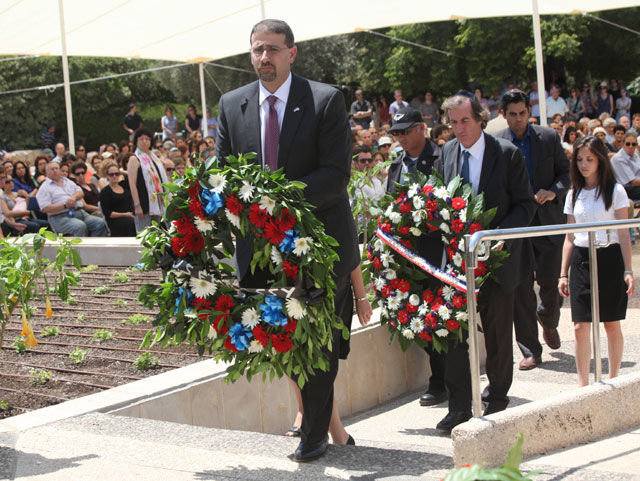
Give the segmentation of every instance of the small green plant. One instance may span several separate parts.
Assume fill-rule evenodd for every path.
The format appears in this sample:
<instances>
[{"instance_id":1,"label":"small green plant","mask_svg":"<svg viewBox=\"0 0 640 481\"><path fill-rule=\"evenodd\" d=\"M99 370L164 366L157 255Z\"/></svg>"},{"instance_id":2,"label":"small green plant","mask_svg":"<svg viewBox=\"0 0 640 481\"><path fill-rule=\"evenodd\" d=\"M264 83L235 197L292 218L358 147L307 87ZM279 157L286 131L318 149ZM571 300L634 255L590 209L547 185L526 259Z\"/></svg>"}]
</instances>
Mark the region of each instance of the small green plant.
<instances>
[{"instance_id":1,"label":"small green plant","mask_svg":"<svg viewBox=\"0 0 640 481\"><path fill-rule=\"evenodd\" d=\"M76 322L84 322L86 319L86 314L82 313L79 313L76 318Z\"/></svg>"},{"instance_id":2,"label":"small green plant","mask_svg":"<svg viewBox=\"0 0 640 481\"><path fill-rule=\"evenodd\" d=\"M89 350L85 350L78 348L76 348L70 353L69 358L75 362L76 364L80 364L84 362L86 358L86 357L90 351Z\"/></svg>"},{"instance_id":3,"label":"small green plant","mask_svg":"<svg viewBox=\"0 0 640 481\"><path fill-rule=\"evenodd\" d=\"M34 376L31 382L32 386L35 386L45 384L50 380L52 373L48 371L41 369L37 370L33 369L28 373L32 376Z\"/></svg>"},{"instance_id":4,"label":"small green plant","mask_svg":"<svg viewBox=\"0 0 640 481\"><path fill-rule=\"evenodd\" d=\"M9 409L10 407L9 403L5 401L0 401L0 410L2 410L4 411Z\"/></svg>"},{"instance_id":5,"label":"small green plant","mask_svg":"<svg viewBox=\"0 0 640 481\"><path fill-rule=\"evenodd\" d=\"M75 298L71 295L70 295L67 300L67 304L73 306L77 305L77 302Z\"/></svg>"},{"instance_id":6,"label":"small green plant","mask_svg":"<svg viewBox=\"0 0 640 481\"><path fill-rule=\"evenodd\" d=\"M26 353L29 349L27 345L25 343L25 338L21 336L16 336L13 343L13 347L15 348L16 353L21 354L22 354Z\"/></svg>"},{"instance_id":7,"label":"small green plant","mask_svg":"<svg viewBox=\"0 0 640 481\"><path fill-rule=\"evenodd\" d=\"M128 302L122 299L116 299L114 303L116 307L123 308L124 308L127 306Z\"/></svg>"},{"instance_id":8,"label":"small green plant","mask_svg":"<svg viewBox=\"0 0 640 481\"><path fill-rule=\"evenodd\" d=\"M42 335L44 337L51 337L60 335L60 330L58 326L51 326L47 327Z\"/></svg>"},{"instance_id":9,"label":"small green plant","mask_svg":"<svg viewBox=\"0 0 640 481\"><path fill-rule=\"evenodd\" d=\"M92 293L97 295L106 294L110 292L111 292L112 288L110 286L104 285L105 286L101 286L90 289Z\"/></svg>"},{"instance_id":10,"label":"small green plant","mask_svg":"<svg viewBox=\"0 0 640 481\"><path fill-rule=\"evenodd\" d=\"M92 338L94 341L101 342L113 339L114 335L114 332L106 329L99 329L92 334Z\"/></svg>"},{"instance_id":11,"label":"small green plant","mask_svg":"<svg viewBox=\"0 0 640 481\"><path fill-rule=\"evenodd\" d=\"M139 324L144 323L151 322L152 319L148 316L140 314L135 314L128 317L130 318L127 319L123 319L122 322L123 324L127 323L136 325Z\"/></svg>"},{"instance_id":12,"label":"small green plant","mask_svg":"<svg viewBox=\"0 0 640 481\"><path fill-rule=\"evenodd\" d=\"M157 356L152 356L150 352L144 352L143 354L139 355L133 364L134 369L143 371L145 370L154 369L159 367L159 360Z\"/></svg>"},{"instance_id":13,"label":"small green plant","mask_svg":"<svg viewBox=\"0 0 640 481\"><path fill-rule=\"evenodd\" d=\"M96 270L100 266L96 265L87 265L81 269L81 272L90 272Z\"/></svg>"},{"instance_id":14,"label":"small green plant","mask_svg":"<svg viewBox=\"0 0 640 481\"><path fill-rule=\"evenodd\" d=\"M122 271L114 274L112 279L114 282L121 283L125 283L130 282L130 279L126 272Z\"/></svg>"},{"instance_id":15,"label":"small green plant","mask_svg":"<svg viewBox=\"0 0 640 481\"><path fill-rule=\"evenodd\" d=\"M128 268L127 268L125 272L132 273L143 272L147 271L147 269L145 265L143 264L139 266L135 266Z\"/></svg>"}]
</instances>

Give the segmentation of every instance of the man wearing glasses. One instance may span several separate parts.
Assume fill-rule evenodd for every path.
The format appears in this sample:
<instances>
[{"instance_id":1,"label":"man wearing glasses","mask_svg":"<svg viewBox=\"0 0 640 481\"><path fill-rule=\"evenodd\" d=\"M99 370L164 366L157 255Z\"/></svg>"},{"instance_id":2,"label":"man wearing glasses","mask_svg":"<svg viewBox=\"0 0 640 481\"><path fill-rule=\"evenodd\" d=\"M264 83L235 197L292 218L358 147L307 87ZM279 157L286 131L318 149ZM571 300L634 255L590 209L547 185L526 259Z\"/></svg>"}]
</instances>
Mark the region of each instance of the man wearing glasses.
<instances>
[{"instance_id":1,"label":"man wearing glasses","mask_svg":"<svg viewBox=\"0 0 640 481\"><path fill-rule=\"evenodd\" d=\"M393 161L389 169L387 191L392 193L396 192L396 183L402 184L406 183L404 174L420 171L427 176L431 175L435 162L441 157L442 148L430 139L426 138L426 125L420 112L410 107L404 107L393 116L392 126L388 133L394 134L403 149L403 153ZM445 387L445 374L446 354L437 352L429 347L428 352L431 371L428 389L420 398L420 406L431 406L439 404L447 399L447 393ZM442 267L444 246L441 240L441 234L437 231L423 234L419 239L417 248L418 254L437 267ZM431 289L440 287L436 281L425 279L424 289Z\"/></svg>"},{"instance_id":2,"label":"man wearing glasses","mask_svg":"<svg viewBox=\"0 0 640 481\"><path fill-rule=\"evenodd\" d=\"M635 135L631 132L627 132L624 137L622 147L611 159L611 163L615 173L617 181L622 184L626 191L629 198L635 201L640 199L640 156L637 151L638 141Z\"/></svg>"},{"instance_id":3,"label":"man wearing glasses","mask_svg":"<svg viewBox=\"0 0 640 481\"><path fill-rule=\"evenodd\" d=\"M325 224L326 233L336 239L339 261L334 264L336 313L350 326L353 309L353 296L349 280L350 272L358 266L360 258L355 227L347 193L351 170L351 135L344 98L341 92L327 85L308 80L291 73L291 67L298 53L293 34L287 23L280 20L263 20L254 26L250 35L251 62L258 77L257 81L225 94L220 99L215 155L220 159L232 154L256 152L254 162L272 170L282 168L287 179L305 182L304 196L315 208L312 213ZM296 461L308 461L325 454L328 442L327 434L333 406L333 385L338 369L338 359L347 355L348 345L341 341L341 331L333 330L333 351L327 352L330 366L328 371L317 370L302 389L303 413L301 441L295 453ZM247 239L238 239L236 249L240 282L245 287L267 287L273 279L267 271L251 273L248 268L251 257L251 242Z\"/></svg>"}]
</instances>

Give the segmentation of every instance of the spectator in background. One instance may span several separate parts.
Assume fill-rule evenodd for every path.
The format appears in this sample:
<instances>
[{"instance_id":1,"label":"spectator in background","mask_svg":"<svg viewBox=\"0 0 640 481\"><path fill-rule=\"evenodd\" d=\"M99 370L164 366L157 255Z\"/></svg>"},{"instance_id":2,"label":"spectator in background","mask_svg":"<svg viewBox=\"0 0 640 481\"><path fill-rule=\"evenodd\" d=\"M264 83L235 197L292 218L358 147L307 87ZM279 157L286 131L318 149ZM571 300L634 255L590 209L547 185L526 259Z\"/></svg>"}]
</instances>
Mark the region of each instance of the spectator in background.
<instances>
[{"instance_id":1,"label":"spectator in background","mask_svg":"<svg viewBox=\"0 0 640 481\"><path fill-rule=\"evenodd\" d=\"M12 160L11 159L7 159L2 162L3 170L4 174L8 176L12 176L13 174L14 168L14 164Z\"/></svg>"},{"instance_id":2,"label":"spectator in background","mask_svg":"<svg viewBox=\"0 0 640 481\"><path fill-rule=\"evenodd\" d=\"M206 108L206 122L208 131L206 135L215 137L217 126L217 121L215 117L213 117L210 108ZM204 125L205 119L203 119L201 128L202 136L204 136L205 132Z\"/></svg>"},{"instance_id":3,"label":"spectator in background","mask_svg":"<svg viewBox=\"0 0 640 481\"><path fill-rule=\"evenodd\" d=\"M95 184L86 182L87 165L81 161L76 161L72 166L72 172L76 183L83 191L82 205L84 210L91 214L100 216L99 197L99 193Z\"/></svg>"},{"instance_id":4,"label":"spectator in background","mask_svg":"<svg viewBox=\"0 0 640 481\"><path fill-rule=\"evenodd\" d=\"M166 174L168 179L171 180L175 171L175 166L174 162L170 159L165 157L166 158L161 158L161 161L165 169Z\"/></svg>"},{"instance_id":5,"label":"spectator in background","mask_svg":"<svg viewBox=\"0 0 640 481\"><path fill-rule=\"evenodd\" d=\"M431 138L437 145L442 146L449 140L450 133L450 129L448 125L444 124L437 124L431 131Z\"/></svg>"},{"instance_id":6,"label":"spectator in background","mask_svg":"<svg viewBox=\"0 0 640 481\"><path fill-rule=\"evenodd\" d=\"M34 177L35 183L39 186L46 178L46 165L49 160L46 155L40 154L35 159L35 172Z\"/></svg>"},{"instance_id":7,"label":"spectator in background","mask_svg":"<svg viewBox=\"0 0 640 481\"><path fill-rule=\"evenodd\" d=\"M612 117L614 110L614 102L613 97L608 91L608 87L607 82L601 82L599 88L599 92L593 100L594 115L600 119L601 114L605 113Z\"/></svg>"},{"instance_id":8,"label":"spectator in background","mask_svg":"<svg viewBox=\"0 0 640 481\"><path fill-rule=\"evenodd\" d=\"M616 120L610 117L603 121L602 127L605 129L606 133L606 141L612 144L614 141L614 135L613 130L616 125Z\"/></svg>"},{"instance_id":9,"label":"spectator in background","mask_svg":"<svg viewBox=\"0 0 640 481\"><path fill-rule=\"evenodd\" d=\"M625 89L620 89L620 98L617 99L615 103L616 115L616 123L620 123L620 118L625 117L630 120L630 112L632 101L628 96L628 91Z\"/></svg>"},{"instance_id":10,"label":"spectator in background","mask_svg":"<svg viewBox=\"0 0 640 481\"><path fill-rule=\"evenodd\" d=\"M37 187L33 179L29 168L24 161L18 160L14 165L14 171L13 180L14 184L13 191L27 200L31 196L35 196L37 192Z\"/></svg>"},{"instance_id":11,"label":"spectator in background","mask_svg":"<svg viewBox=\"0 0 640 481\"><path fill-rule=\"evenodd\" d=\"M428 128L432 128L436 124L439 122L440 116L439 108L438 104L434 100L433 94L429 89L425 93L425 100L420 104L418 109L421 113L424 121Z\"/></svg>"},{"instance_id":12,"label":"spectator in background","mask_svg":"<svg viewBox=\"0 0 640 481\"><path fill-rule=\"evenodd\" d=\"M360 131L359 136L359 143L364 146L368 147L370 150L372 147L372 139L371 134L368 129L364 129Z\"/></svg>"},{"instance_id":13,"label":"spectator in background","mask_svg":"<svg viewBox=\"0 0 640 481\"><path fill-rule=\"evenodd\" d=\"M207 146L211 148L215 148L215 139L214 137L209 135L210 136L205 137L204 141L207 145Z\"/></svg>"},{"instance_id":14,"label":"spectator in background","mask_svg":"<svg viewBox=\"0 0 640 481\"><path fill-rule=\"evenodd\" d=\"M370 102L364 99L363 90L359 89L355 91L356 99L351 105L350 110L350 114L356 124L362 126L364 129L368 129L371 123L373 112L373 108Z\"/></svg>"},{"instance_id":15,"label":"spectator in background","mask_svg":"<svg viewBox=\"0 0 640 481\"><path fill-rule=\"evenodd\" d=\"M588 121L587 126L588 127L587 131L587 135L595 135L594 131L602 125L599 119L592 119ZM605 137L606 135L606 130L605 132Z\"/></svg>"},{"instance_id":16,"label":"spectator in background","mask_svg":"<svg viewBox=\"0 0 640 481\"><path fill-rule=\"evenodd\" d=\"M80 159L85 159L86 155L86 149L83 145L79 145L76 149L76 156Z\"/></svg>"},{"instance_id":17,"label":"spectator in background","mask_svg":"<svg viewBox=\"0 0 640 481\"><path fill-rule=\"evenodd\" d=\"M178 122L177 118L173 114L173 109L169 106L165 106L165 115L161 118L162 138L163 141L170 139L175 137L177 133Z\"/></svg>"},{"instance_id":18,"label":"spectator in background","mask_svg":"<svg viewBox=\"0 0 640 481\"><path fill-rule=\"evenodd\" d=\"M55 146L55 156L52 160L52 161L57 162L61 162L66 150L66 149L63 143L57 143Z\"/></svg>"},{"instance_id":19,"label":"spectator in background","mask_svg":"<svg viewBox=\"0 0 640 481\"><path fill-rule=\"evenodd\" d=\"M403 95L402 90L398 89L394 91L394 97L395 101L389 106L389 113L392 118L398 110L405 107L407 107L410 105L405 101L403 99Z\"/></svg>"},{"instance_id":20,"label":"spectator in background","mask_svg":"<svg viewBox=\"0 0 640 481\"><path fill-rule=\"evenodd\" d=\"M133 202L129 190L124 186L120 180L121 175L118 166L114 163L109 163L106 167L106 173L109 183L100 193L100 205L105 218L111 232L111 236L118 237L132 237L136 235L136 231L133 208Z\"/></svg>"},{"instance_id":21,"label":"spectator in background","mask_svg":"<svg viewBox=\"0 0 640 481\"><path fill-rule=\"evenodd\" d=\"M483 98L483 92L481 88L477 87L474 91L474 94L479 101L482 106L487 110L489 110L489 104L487 99Z\"/></svg>"},{"instance_id":22,"label":"spectator in background","mask_svg":"<svg viewBox=\"0 0 640 481\"><path fill-rule=\"evenodd\" d=\"M0 238L10 235L19 235L27 227L23 224L19 224L11 217L4 217L4 209L2 205L0 205ZM7 177L4 172L0 169L0 193L4 190ZM11 186L12 189L12 183Z\"/></svg>"},{"instance_id":23,"label":"spectator in background","mask_svg":"<svg viewBox=\"0 0 640 481\"><path fill-rule=\"evenodd\" d=\"M128 132L130 141L133 138L134 134L137 129L141 128L143 124L143 120L141 116L137 113L137 106L135 103L131 103L129 107L129 112L125 116L123 122L123 128Z\"/></svg>"},{"instance_id":24,"label":"spectator in background","mask_svg":"<svg viewBox=\"0 0 640 481\"><path fill-rule=\"evenodd\" d=\"M378 151L383 157L383 161L390 160L390 148L392 144L392 139L387 136L381 136L378 141Z\"/></svg>"},{"instance_id":25,"label":"spectator in background","mask_svg":"<svg viewBox=\"0 0 640 481\"><path fill-rule=\"evenodd\" d=\"M615 152L613 147L610 143L606 141L606 134L607 134L603 127L598 127L593 131L593 135L601 140L605 145L607 149L609 154L609 158L611 158Z\"/></svg>"},{"instance_id":26,"label":"spectator in background","mask_svg":"<svg viewBox=\"0 0 640 481\"><path fill-rule=\"evenodd\" d=\"M62 161L59 163L60 171L60 175L66 178L69 178L69 165L68 161Z\"/></svg>"},{"instance_id":27,"label":"spectator in background","mask_svg":"<svg viewBox=\"0 0 640 481\"><path fill-rule=\"evenodd\" d=\"M196 108L192 103L188 107L188 111L185 120L185 130L187 131L187 135L190 137L193 132L199 130L201 121L201 116L197 112Z\"/></svg>"},{"instance_id":28,"label":"spectator in background","mask_svg":"<svg viewBox=\"0 0 640 481\"><path fill-rule=\"evenodd\" d=\"M577 121L585 114L584 106L582 102L582 98L579 94L577 87L572 87L570 90L570 95L567 101L568 112L567 113L567 119Z\"/></svg>"},{"instance_id":29,"label":"spectator in background","mask_svg":"<svg viewBox=\"0 0 640 481\"><path fill-rule=\"evenodd\" d=\"M391 116L389 110L389 106L386 98L383 94L380 97L380 103L378 108L377 106L377 114L380 125L386 124L391 122Z\"/></svg>"},{"instance_id":30,"label":"spectator in background","mask_svg":"<svg viewBox=\"0 0 640 481\"><path fill-rule=\"evenodd\" d=\"M589 118L593 117L594 110L593 105L594 98L589 83L585 82L583 85L583 89L581 95L581 99L584 111L584 116L589 117Z\"/></svg>"},{"instance_id":31,"label":"spectator in background","mask_svg":"<svg viewBox=\"0 0 640 481\"><path fill-rule=\"evenodd\" d=\"M635 113L632 118L632 126L627 129L637 136L640 136L640 113Z\"/></svg>"},{"instance_id":32,"label":"spectator in background","mask_svg":"<svg viewBox=\"0 0 640 481\"><path fill-rule=\"evenodd\" d=\"M126 140L121 140L118 144L118 149L120 153L128 153L130 154L129 142Z\"/></svg>"},{"instance_id":33,"label":"spectator in background","mask_svg":"<svg viewBox=\"0 0 640 481\"><path fill-rule=\"evenodd\" d=\"M624 139L626 131L625 127L621 125L616 125L613 129L613 134L614 140L611 144L616 152L620 151L624 144Z\"/></svg>"},{"instance_id":34,"label":"spectator in background","mask_svg":"<svg viewBox=\"0 0 640 481\"><path fill-rule=\"evenodd\" d=\"M529 94L529 101L531 108L531 116L537 118L537 124L540 124L540 112L539 99L538 84L535 80L530 83L531 90ZM545 89L545 99L549 96L547 91Z\"/></svg>"},{"instance_id":35,"label":"spectator in background","mask_svg":"<svg viewBox=\"0 0 640 481\"><path fill-rule=\"evenodd\" d=\"M25 225L24 230L12 223L11 226L15 230L26 233L37 233L41 227L49 227L48 221L37 219L32 219L32 210L30 210L26 199L15 192L13 187L14 179L10 176L5 176L5 180L0 195L1 208L4 219L12 219L15 223Z\"/></svg>"},{"instance_id":36,"label":"spectator in background","mask_svg":"<svg viewBox=\"0 0 640 481\"><path fill-rule=\"evenodd\" d=\"M569 109L566 102L560 95L560 89L556 86L552 86L550 92L550 96L546 99L547 105L547 114L548 122L551 123L551 120L554 114L560 114L564 120Z\"/></svg>"},{"instance_id":37,"label":"spectator in background","mask_svg":"<svg viewBox=\"0 0 640 481\"><path fill-rule=\"evenodd\" d=\"M611 163L617 180L624 188L629 198L635 201L640 200L640 155L637 151L638 141L636 137L631 133L625 133L623 140L623 147L615 155L611 157Z\"/></svg>"},{"instance_id":38,"label":"spectator in background","mask_svg":"<svg viewBox=\"0 0 640 481\"><path fill-rule=\"evenodd\" d=\"M177 176L181 178L184 177L186 169L186 165L184 159L181 158L183 157L178 156L173 160L175 168L175 172Z\"/></svg>"},{"instance_id":39,"label":"spectator in background","mask_svg":"<svg viewBox=\"0 0 640 481\"><path fill-rule=\"evenodd\" d=\"M575 127L569 126L565 131L563 139L562 146L568 158L573 154L573 145L577 138L577 130Z\"/></svg>"},{"instance_id":40,"label":"spectator in background","mask_svg":"<svg viewBox=\"0 0 640 481\"><path fill-rule=\"evenodd\" d=\"M41 135L40 133L41 146L44 150L46 148L53 149L55 146L55 124L51 122L46 129L42 130Z\"/></svg>"}]
</instances>

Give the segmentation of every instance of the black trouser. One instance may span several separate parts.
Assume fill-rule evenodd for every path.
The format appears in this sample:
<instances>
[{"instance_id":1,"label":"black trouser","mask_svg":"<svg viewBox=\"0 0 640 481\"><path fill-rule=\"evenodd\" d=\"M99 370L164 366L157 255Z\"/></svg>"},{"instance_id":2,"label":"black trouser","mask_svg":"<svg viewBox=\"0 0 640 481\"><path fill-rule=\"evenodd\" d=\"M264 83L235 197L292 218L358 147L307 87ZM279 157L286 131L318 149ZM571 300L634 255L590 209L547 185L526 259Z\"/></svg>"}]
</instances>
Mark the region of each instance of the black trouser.
<instances>
[{"instance_id":1,"label":"black trouser","mask_svg":"<svg viewBox=\"0 0 640 481\"><path fill-rule=\"evenodd\" d=\"M553 243L548 237L531 238L535 257L535 271L528 274L515 290L514 321L516 340L524 357L540 357L542 353L542 346L538 338L538 327L537 318L547 328L557 328L563 299L559 294L557 287L557 280L560 272L562 253L562 243L558 244ZM538 306L534 287L534 279L539 286L540 303Z\"/></svg>"},{"instance_id":2,"label":"black trouser","mask_svg":"<svg viewBox=\"0 0 640 481\"><path fill-rule=\"evenodd\" d=\"M438 352L434 349L432 344L429 344L425 349L429 356L429 360L431 371L427 392L436 393L445 392L445 375L447 356L446 352Z\"/></svg>"},{"instance_id":3,"label":"black trouser","mask_svg":"<svg viewBox=\"0 0 640 481\"><path fill-rule=\"evenodd\" d=\"M481 288L478 301L481 320L487 353L486 370L489 381L489 402L495 405L507 407L508 401L507 395L512 382L513 372L513 354L512 343L514 291L506 291L492 279L488 279ZM447 388L449 392L449 411L470 411L472 398L470 370L467 339L469 333L465 333L465 339L461 342L451 342L447 356L445 379Z\"/></svg>"}]
</instances>

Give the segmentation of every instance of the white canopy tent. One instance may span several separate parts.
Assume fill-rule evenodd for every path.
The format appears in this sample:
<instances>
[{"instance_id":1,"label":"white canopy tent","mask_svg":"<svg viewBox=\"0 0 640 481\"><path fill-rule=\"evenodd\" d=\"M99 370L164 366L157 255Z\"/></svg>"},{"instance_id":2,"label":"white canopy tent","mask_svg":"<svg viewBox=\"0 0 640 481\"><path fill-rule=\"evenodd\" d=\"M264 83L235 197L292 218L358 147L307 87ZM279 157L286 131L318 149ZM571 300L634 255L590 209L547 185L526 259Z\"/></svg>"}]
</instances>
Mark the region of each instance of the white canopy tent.
<instances>
[{"instance_id":1,"label":"white canopy tent","mask_svg":"<svg viewBox=\"0 0 640 481\"><path fill-rule=\"evenodd\" d=\"M370 0L366 3L326 0L321 3L290 0L237 0L230 2L215 0L190 0L183 4L159 0L7 0L0 3L0 23L3 29L3 40L0 44L0 55L62 55L70 148L74 151L72 114L67 62L67 55L105 56L186 61L200 64L200 77L202 83L202 62L223 58L249 51L249 27L265 17L285 19L291 26L298 41L402 24L471 18L528 15L533 15L539 90L544 93L544 84L539 23L539 14L574 14L640 5L640 0L609 0L605 3L594 0L522 0L514 2L459 0L455 2L442 2ZM545 108L544 95L540 95L541 110ZM205 110L204 88L201 88L204 116Z\"/></svg>"}]
</instances>

